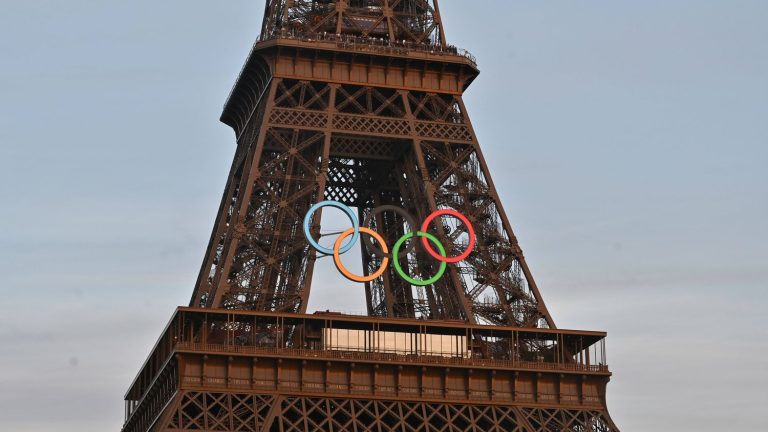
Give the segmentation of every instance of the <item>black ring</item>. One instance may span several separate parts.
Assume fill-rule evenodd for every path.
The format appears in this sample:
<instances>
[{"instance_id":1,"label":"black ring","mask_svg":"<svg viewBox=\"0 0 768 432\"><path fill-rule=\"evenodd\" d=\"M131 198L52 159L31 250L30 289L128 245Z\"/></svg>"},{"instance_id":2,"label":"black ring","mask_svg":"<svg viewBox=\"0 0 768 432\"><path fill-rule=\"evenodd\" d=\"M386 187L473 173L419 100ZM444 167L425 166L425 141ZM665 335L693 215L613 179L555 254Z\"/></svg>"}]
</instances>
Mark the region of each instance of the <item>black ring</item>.
<instances>
[{"instance_id":1,"label":"black ring","mask_svg":"<svg viewBox=\"0 0 768 432\"><path fill-rule=\"evenodd\" d=\"M377 214L386 211L392 211L403 217L410 228L411 232L416 233L418 230L414 217L403 208L392 205L383 205L373 209L365 218L362 226L370 228L370 220ZM360 236L364 238L363 242L368 250L378 257L383 259L391 255L385 253L373 243L373 239L369 236ZM397 255L399 258L403 258L416 247L417 241L413 241ZM377 230L383 228L376 226Z\"/></svg>"}]
</instances>

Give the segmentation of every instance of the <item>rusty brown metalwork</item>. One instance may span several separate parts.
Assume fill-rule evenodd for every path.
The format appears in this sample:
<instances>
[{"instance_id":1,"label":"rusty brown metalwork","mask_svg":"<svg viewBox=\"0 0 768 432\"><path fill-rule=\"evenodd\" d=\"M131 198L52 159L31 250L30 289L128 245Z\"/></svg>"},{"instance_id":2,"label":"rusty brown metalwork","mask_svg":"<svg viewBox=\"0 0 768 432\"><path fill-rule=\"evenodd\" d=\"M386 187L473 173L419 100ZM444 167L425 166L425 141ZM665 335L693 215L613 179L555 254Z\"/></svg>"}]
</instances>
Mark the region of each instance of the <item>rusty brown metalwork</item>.
<instances>
[{"instance_id":1,"label":"rusty brown metalwork","mask_svg":"<svg viewBox=\"0 0 768 432\"><path fill-rule=\"evenodd\" d=\"M437 0L268 0L261 32L226 103L221 120L235 129L237 148L206 255L188 308L179 308L126 395L126 431L216 431L618 431L607 412L605 389L611 375L605 360L604 333L557 330L504 211L461 96L479 73L473 56L446 43ZM411 286L390 268L365 286L367 317L328 313L306 315L316 255L302 233L302 221L312 204L333 199L356 209L360 218L392 245L408 230L408 222L396 211L372 212L379 206L398 206L419 220L439 209L454 209L467 216L478 237L468 259L449 266L445 276L430 286ZM468 247L468 228L452 218L441 218L433 231L453 257ZM401 260L408 275L422 279L434 274L439 265L418 246ZM364 272L373 275L383 259L360 242ZM319 210L311 228L315 237L324 235Z\"/></svg>"},{"instance_id":2,"label":"rusty brown metalwork","mask_svg":"<svg viewBox=\"0 0 768 432\"><path fill-rule=\"evenodd\" d=\"M294 314L286 313L180 308L176 312L126 396L126 432L155 430L164 431L197 430L220 431L524 431L618 431L605 408L605 389L610 376L605 357L604 333L596 332L464 324L455 322L349 316L336 313Z\"/></svg>"},{"instance_id":3,"label":"rusty brown metalwork","mask_svg":"<svg viewBox=\"0 0 768 432\"><path fill-rule=\"evenodd\" d=\"M420 0L267 0L261 38L267 39L283 32L295 34L317 34L352 35L364 38L406 43L446 46L444 33L436 1Z\"/></svg>"}]
</instances>

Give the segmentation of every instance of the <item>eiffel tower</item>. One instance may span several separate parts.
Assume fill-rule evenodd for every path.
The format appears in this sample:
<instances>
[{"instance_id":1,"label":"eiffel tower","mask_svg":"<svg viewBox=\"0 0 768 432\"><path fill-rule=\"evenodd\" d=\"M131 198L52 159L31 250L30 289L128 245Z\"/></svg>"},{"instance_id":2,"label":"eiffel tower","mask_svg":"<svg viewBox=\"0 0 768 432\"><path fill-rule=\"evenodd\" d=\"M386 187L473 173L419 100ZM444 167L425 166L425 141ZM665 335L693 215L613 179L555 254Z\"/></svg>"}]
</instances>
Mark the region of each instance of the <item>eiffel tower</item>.
<instances>
[{"instance_id":1,"label":"eiffel tower","mask_svg":"<svg viewBox=\"0 0 768 432\"><path fill-rule=\"evenodd\" d=\"M606 387L611 375L605 361L605 332L559 330L547 309L502 206L461 95L479 74L474 56L447 43L437 0L267 0L262 30L226 102L221 119L235 131L237 148L212 234L189 306L177 309L127 393L124 432L165 431L515 431L617 432L606 406ZM347 276L359 282L366 299L367 316L306 311L314 268L329 263L332 253L341 271L340 253L359 246L364 274ZM329 205L344 210L354 227L343 234L323 231L320 216ZM320 243L335 239L334 250Z\"/></svg>"}]
</instances>

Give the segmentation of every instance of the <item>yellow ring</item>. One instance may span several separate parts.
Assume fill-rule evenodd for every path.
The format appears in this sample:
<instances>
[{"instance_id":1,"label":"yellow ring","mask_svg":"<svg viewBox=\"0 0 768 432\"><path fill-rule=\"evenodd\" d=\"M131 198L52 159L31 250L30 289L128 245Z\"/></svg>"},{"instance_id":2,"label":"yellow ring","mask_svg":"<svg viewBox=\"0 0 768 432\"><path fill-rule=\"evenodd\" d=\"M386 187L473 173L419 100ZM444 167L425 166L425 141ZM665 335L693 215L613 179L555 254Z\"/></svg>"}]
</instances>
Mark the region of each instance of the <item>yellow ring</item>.
<instances>
[{"instance_id":1,"label":"yellow ring","mask_svg":"<svg viewBox=\"0 0 768 432\"><path fill-rule=\"evenodd\" d=\"M369 282L381 276L386 269L390 259L386 256L382 261L380 268L373 274L367 277L363 277L355 275L348 271L341 262L340 251L343 240L354 233L355 229L351 228L342 233L337 239L334 245L333 254L334 258L334 262L338 270L347 278L353 281L360 282ZM389 253L389 249L384 240L377 232L365 227L360 227L359 232L371 235L376 241L380 243L382 249L385 254Z\"/></svg>"}]
</instances>

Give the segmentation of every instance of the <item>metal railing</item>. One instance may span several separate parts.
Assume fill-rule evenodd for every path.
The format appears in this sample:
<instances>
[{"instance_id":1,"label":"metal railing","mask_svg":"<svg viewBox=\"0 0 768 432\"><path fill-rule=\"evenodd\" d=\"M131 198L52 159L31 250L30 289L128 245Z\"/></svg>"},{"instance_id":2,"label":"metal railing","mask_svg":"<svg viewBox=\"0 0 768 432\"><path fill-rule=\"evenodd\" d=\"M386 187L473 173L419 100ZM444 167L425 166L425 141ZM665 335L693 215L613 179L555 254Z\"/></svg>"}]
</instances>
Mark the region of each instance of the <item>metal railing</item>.
<instances>
[{"instance_id":1,"label":"metal railing","mask_svg":"<svg viewBox=\"0 0 768 432\"><path fill-rule=\"evenodd\" d=\"M608 372L608 365L602 365L532 361L520 360L506 360L420 355L407 355L390 353L331 350L319 350L287 348L264 347L248 345L232 345L186 342L181 342L176 345L176 350L204 351L226 353L258 354L285 357L332 359L366 361L378 362L382 361L401 362L453 366L497 367L542 370L588 372Z\"/></svg>"},{"instance_id":2,"label":"metal railing","mask_svg":"<svg viewBox=\"0 0 768 432\"><path fill-rule=\"evenodd\" d=\"M383 54L405 55L411 52L417 52L438 55L460 56L470 61L473 65L477 67L477 60L470 52L452 45L445 46L425 43L417 43L406 41L393 41L389 39L322 32L323 33L310 33L291 31L282 29L259 39L257 42L279 39L290 39L305 42L335 42L338 48L359 51L371 51Z\"/></svg>"}]
</instances>

